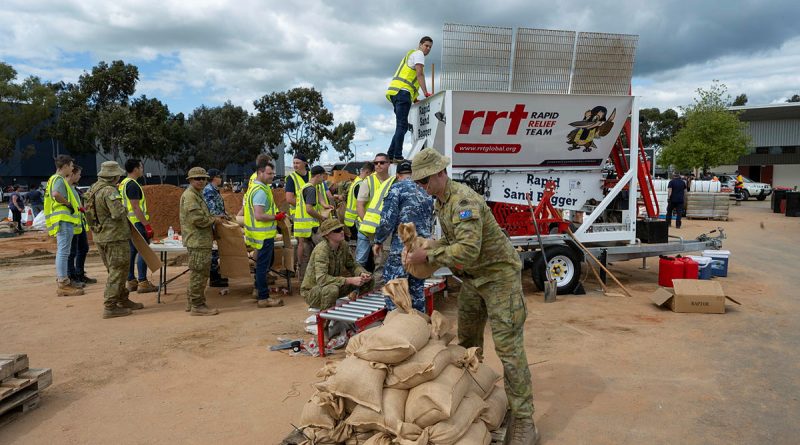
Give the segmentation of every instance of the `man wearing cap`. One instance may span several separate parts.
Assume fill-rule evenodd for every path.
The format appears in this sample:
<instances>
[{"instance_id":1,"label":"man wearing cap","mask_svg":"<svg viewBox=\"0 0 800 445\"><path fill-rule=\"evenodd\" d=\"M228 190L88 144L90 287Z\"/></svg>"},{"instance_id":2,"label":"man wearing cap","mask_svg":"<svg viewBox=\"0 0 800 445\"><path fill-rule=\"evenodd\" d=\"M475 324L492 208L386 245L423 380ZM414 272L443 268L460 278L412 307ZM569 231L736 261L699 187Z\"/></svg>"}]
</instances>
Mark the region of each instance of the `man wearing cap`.
<instances>
[{"instance_id":1,"label":"man wearing cap","mask_svg":"<svg viewBox=\"0 0 800 445\"><path fill-rule=\"evenodd\" d=\"M307 267L311 253L315 245L319 243L320 237L317 233L320 223L326 219L322 214L323 210L333 208L328 203L323 182L326 172L322 166L313 166L310 172L310 179L303 187L300 194L298 194L293 231L298 240L298 250L299 276L301 281Z\"/></svg>"},{"instance_id":2,"label":"man wearing cap","mask_svg":"<svg viewBox=\"0 0 800 445\"><path fill-rule=\"evenodd\" d=\"M380 257L383 243L391 236L391 245L383 271L383 279L387 282L393 279L407 277L413 306L418 311L425 312L424 279L419 279L409 275L403 267L401 259L403 244L396 232L400 223L414 222L418 236L430 239L433 222L433 199L418 185L411 180L412 166L410 161L406 160L400 163L397 168L397 179L390 189L385 199L379 226L376 231L373 248L376 257ZM387 296L386 303L389 310L394 310L394 304Z\"/></svg>"},{"instance_id":3,"label":"man wearing cap","mask_svg":"<svg viewBox=\"0 0 800 445\"><path fill-rule=\"evenodd\" d=\"M219 191L219 188L222 182L222 176L220 170L213 168L208 170L209 180L203 190L203 198L212 216L219 216L228 219L225 209L225 203ZM228 287L228 279L221 276L219 272L219 255L218 250L212 249L211 257L210 278L210 287Z\"/></svg>"},{"instance_id":4,"label":"man wearing cap","mask_svg":"<svg viewBox=\"0 0 800 445\"><path fill-rule=\"evenodd\" d=\"M310 307L322 310L327 309L335 305L337 299L358 290L358 294L368 292L372 287L371 276L361 265L356 262L350 250L344 242L343 224L335 219L326 219L319 228L319 233L325 240L319 243L312 252L306 273L301 285L300 293Z\"/></svg>"},{"instance_id":5,"label":"man wearing cap","mask_svg":"<svg viewBox=\"0 0 800 445\"><path fill-rule=\"evenodd\" d=\"M219 310L210 308L206 305L205 290L210 273L211 253L213 238L213 224L217 221L223 221L222 217L216 217L211 214L203 198L202 193L208 178L206 170L201 167L194 167L189 170L187 177L191 185L183 192L180 202L180 217L182 241L188 252L188 266L190 270L189 285L187 291L188 306L190 310L190 315L196 316L217 315Z\"/></svg>"},{"instance_id":6,"label":"man wearing cap","mask_svg":"<svg viewBox=\"0 0 800 445\"><path fill-rule=\"evenodd\" d=\"M436 198L435 208L443 235L437 247L429 250L418 249L408 255L407 261L413 264L429 263L441 267L446 267L463 280L458 300L458 333L461 347L483 347L483 335L487 317L490 324L496 352L503 365L505 388L512 417L506 436L509 444L535 444L540 436L533 422L533 405L531 376L524 347L523 327L526 317L526 308L521 282L521 262L509 239L504 235L483 198L467 186L455 182L448 177L446 170L450 160L431 148L426 148L413 157L412 178L429 194Z\"/></svg>"},{"instance_id":7,"label":"man wearing cap","mask_svg":"<svg viewBox=\"0 0 800 445\"><path fill-rule=\"evenodd\" d=\"M127 216L128 212L117 186L119 179L127 173L114 161L102 162L98 176L98 180L85 195L86 209L85 215L87 223L93 234L93 241L108 272L108 277L104 291L104 307L103 318L112 318L130 315L132 310L143 309L143 304L131 301L129 297L129 291L125 286L130 263L129 239L131 234Z\"/></svg>"}]
</instances>

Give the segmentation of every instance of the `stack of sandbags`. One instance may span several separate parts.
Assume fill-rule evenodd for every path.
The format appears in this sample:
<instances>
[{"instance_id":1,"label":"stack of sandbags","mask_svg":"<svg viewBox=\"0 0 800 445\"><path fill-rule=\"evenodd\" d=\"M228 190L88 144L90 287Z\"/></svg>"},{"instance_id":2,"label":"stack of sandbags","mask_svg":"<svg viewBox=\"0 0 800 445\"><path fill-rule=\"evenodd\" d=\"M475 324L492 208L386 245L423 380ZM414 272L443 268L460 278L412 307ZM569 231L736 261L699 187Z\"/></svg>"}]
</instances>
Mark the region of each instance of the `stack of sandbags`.
<instances>
[{"instance_id":1,"label":"stack of sandbags","mask_svg":"<svg viewBox=\"0 0 800 445\"><path fill-rule=\"evenodd\" d=\"M687 197L686 216L689 218L702 218L727 220L729 215L730 198L728 193L688 192Z\"/></svg>"},{"instance_id":2,"label":"stack of sandbags","mask_svg":"<svg viewBox=\"0 0 800 445\"><path fill-rule=\"evenodd\" d=\"M450 321L437 311L429 317L412 309L407 279L395 279L386 284L385 291L399 308L388 314L382 325L351 337L346 358L336 365L328 364L316 374L324 381L314 384L316 391L304 407L299 424L311 444L386 444L395 443L409 445L440 444L490 444L492 431L500 427L506 413L507 401L504 389L497 384L501 377L483 362L479 348L466 349L449 343L453 338Z\"/></svg>"}]
</instances>

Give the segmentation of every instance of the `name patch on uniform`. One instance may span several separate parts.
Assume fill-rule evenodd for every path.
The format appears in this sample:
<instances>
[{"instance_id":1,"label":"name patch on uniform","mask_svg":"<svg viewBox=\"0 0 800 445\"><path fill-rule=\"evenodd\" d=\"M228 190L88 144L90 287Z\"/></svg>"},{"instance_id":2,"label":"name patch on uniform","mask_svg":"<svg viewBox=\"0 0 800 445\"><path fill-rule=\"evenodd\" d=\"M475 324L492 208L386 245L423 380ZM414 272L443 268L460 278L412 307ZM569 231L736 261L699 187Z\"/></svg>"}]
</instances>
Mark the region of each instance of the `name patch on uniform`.
<instances>
[{"instance_id":1,"label":"name patch on uniform","mask_svg":"<svg viewBox=\"0 0 800 445\"><path fill-rule=\"evenodd\" d=\"M472 211L468 209L469 210L464 210L459 213L459 216L461 220L464 220L472 217Z\"/></svg>"}]
</instances>

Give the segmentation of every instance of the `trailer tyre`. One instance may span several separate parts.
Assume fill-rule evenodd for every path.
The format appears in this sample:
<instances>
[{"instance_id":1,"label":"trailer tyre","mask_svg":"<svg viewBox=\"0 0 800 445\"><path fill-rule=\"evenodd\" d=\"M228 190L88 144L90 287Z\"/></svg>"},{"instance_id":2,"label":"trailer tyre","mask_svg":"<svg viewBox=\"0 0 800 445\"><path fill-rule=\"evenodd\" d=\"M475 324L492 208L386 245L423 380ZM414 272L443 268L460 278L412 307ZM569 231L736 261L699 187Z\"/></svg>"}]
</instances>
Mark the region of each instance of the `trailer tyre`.
<instances>
[{"instance_id":1,"label":"trailer tyre","mask_svg":"<svg viewBox=\"0 0 800 445\"><path fill-rule=\"evenodd\" d=\"M546 252L551 273L557 284L557 294L571 294L580 282L581 272L581 262L575 252L571 249L565 246L554 246L546 248ZM544 258L538 254L532 268L532 276L534 283L540 290L544 289L545 275Z\"/></svg>"}]
</instances>

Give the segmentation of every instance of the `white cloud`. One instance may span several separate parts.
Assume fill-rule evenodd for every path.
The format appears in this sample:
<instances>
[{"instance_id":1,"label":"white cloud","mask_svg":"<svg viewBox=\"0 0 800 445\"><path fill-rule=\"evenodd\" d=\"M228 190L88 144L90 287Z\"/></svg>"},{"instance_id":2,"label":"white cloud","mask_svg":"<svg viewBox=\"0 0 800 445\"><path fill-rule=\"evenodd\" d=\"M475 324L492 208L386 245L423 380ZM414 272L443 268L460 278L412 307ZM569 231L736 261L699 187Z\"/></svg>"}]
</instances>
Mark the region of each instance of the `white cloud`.
<instances>
[{"instance_id":1,"label":"white cloud","mask_svg":"<svg viewBox=\"0 0 800 445\"><path fill-rule=\"evenodd\" d=\"M368 124L369 127L379 133L386 135L390 135L394 134L396 126L396 122L394 114L380 114L375 116Z\"/></svg>"}]
</instances>

